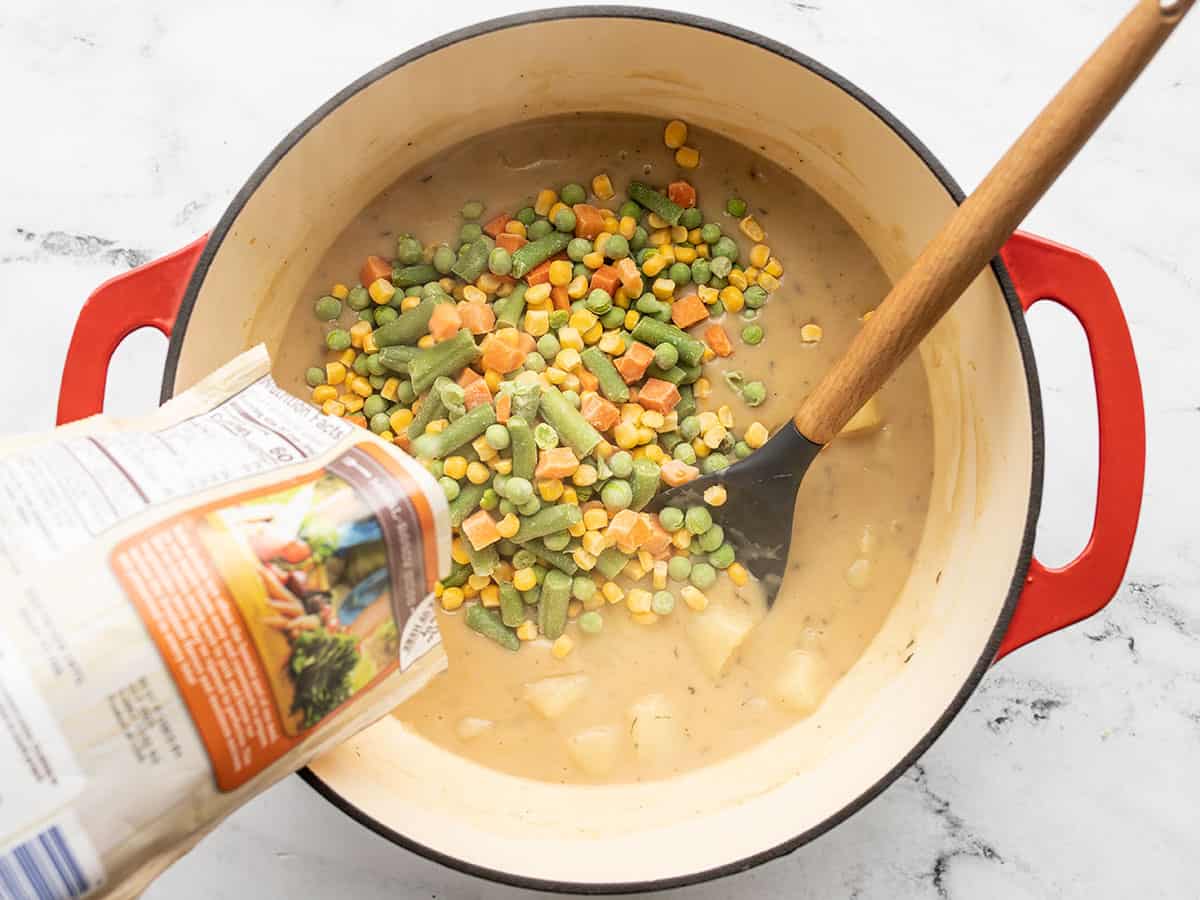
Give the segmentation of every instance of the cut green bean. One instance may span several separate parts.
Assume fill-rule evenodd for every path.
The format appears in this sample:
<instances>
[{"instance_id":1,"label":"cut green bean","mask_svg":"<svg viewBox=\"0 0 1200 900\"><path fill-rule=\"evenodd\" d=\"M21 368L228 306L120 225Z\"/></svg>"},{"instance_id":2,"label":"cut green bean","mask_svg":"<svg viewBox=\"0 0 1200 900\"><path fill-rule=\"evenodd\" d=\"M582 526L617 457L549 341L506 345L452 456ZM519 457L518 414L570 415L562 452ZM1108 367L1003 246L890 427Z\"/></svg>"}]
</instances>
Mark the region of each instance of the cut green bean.
<instances>
[{"instance_id":1,"label":"cut green bean","mask_svg":"<svg viewBox=\"0 0 1200 900\"><path fill-rule=\"evenodd\" d=\"M522 544L547 535L566 530L582 521L582 513L579 507L572 504L562 503L544 508L534 515L521 518L518 530L512 539L515 543Z\"/></svg>"},{"instance_id":2,"label":"cut green bean","mask_svg":"<svg viewBox=\"0 0 1200 900\"><path fill-rule=\"evenodd\" d=\"M551 386L544 386L541 403L541 415L557 432L562 441L573 450L579 459L588 455L603 439L601 435L582 415L561 392Z\"/></svg>"},{"instance_id":3,"label":"cut green bean","mask_svg":"<svg viewBox=\"0 0 1200 900\"><path fill-rule=\"evenodd\" d=\"M634 460L632 480L633 496L631 506L635 511L639 511L647 505L657 492L660 478L660 467L650 459L642 458Z\"/></svg>"},{"instance_id":4,"label":"cut green bean","mask_svg":"<svg viewBox=\"0 0 1200 900\"><path fill-rule=\"evenodd\" d=\"M520 646L520 641L515 632L511 629L504 625L499 615L481 605L476 604L469 607L465 617L466 624L473 630L497 643L508 650L517 651Z\"/></svg>"},{"instance_id":5,"label":"cut green bean","mask_svg":"<svg viewBox=\"0 0 1200 900\"><path fill-rule=\"evenodd\" d=\"M538 619L539 631L548 639L556 639L563 633L567 619L567 612L570 600L572 581L571 577L560 571L554 570L547 573L543 583L539 602Z\"/></svg>"},{"instance_id":6,"label":"cut green bean","mask_svg":"<svg viewBox=\"0 0 1200 900\"><path fill-rule=\"evenodd\" d=\"M452 273L468 283L474 283L487 268L488 257L492 248L491 242L486 237L478 237L461 246L457 259L451 269Z\"/></svg>"},{"instance_id":7,"label":"cut green bean","mask_svg":"<svg viewBox=\"0 0 1200 900\"><path fill-rule=\"evenodd\" d=\"M684 385L679 387L680 399L675 408L679 421L688 416L694 415L697 410L697 406L692 385Z\"/></svg>"},{"instance_id":8,"label":"cut green bean","mask_svg":"<svg viewBox=\"0 0 1200 900\"><path fill-rule=\"evenodd\" d=\"M520 592L510 583L501 583L499 587L499 595L501 618L504 625L511 628L515 628L522 624L525 619L524 603Z\"/></svg>"},{"instance_id":9,"label":"cut green bean","mask_svg":"<svg viewBox=\"0 0 1200 900\"><path fill-rule=\"evenodd\" d=\"M629 184L628 194L631 199L648 209L673 226L677 224L684 211L682 207L672 201L667 196L640 182L634 181Z\"/></svg>"},{"instance_id":10,"label":"cut green bean","mask_svg":"<svg viewBox=\"0 0 1200 900\"><path fill-rule=\"evenodd\" d=\"M535 420L539 410L541 401L541 385L537 382L520 384L513 382L505 382L502 386L502 390L511 394L511 415L523 419L528 423Z\"/></svg>"},{"instance_id":11,"label":"cut green bean","mask_svg":"<svg viewBox=\"0 0 1200 900\"><path fill-rule=\"evenodd\" d=\"M451 572L444 578L440 580L444 588L456 587L466 583L472 572L470 564L452 562Z\"/></svg>"},{"instance_id":12,"label":"cut green bean","mask_svg":"<svg viewBox=\"0 0 1200 900\"><path fill-rule=\"evenodd\" d=\"M415 347L404 345L382 347L378 354L378 362L385 368L395 373L407 374L410 360L419 352Z\"/></svg>"},{"instance_id":13,"label":"cut green bean","mask_svg":"<svg viewBox=\"0 0 1200 900\"><path fill-rule=\"evenodd\" d=\"M561 232L553 231L548 234L527 243L512 253L512 273L513 277L520 279L537 266L552 256L565 250L573 236Z\"/></svg>"},{"instance_id":14,"label":"cut green bean","mask_svg":"<svg viewBox=\"0 0 1200 900\"><path fill-rule=\"evenodd\" d=\"M440 304L454 302L449 296L442 295L426 298L417 306L401 314L398 318L375 329L373 335L376 345L381 348L399 345L415 345L418 340L429 332L429 322L435 307Z\"/></svg>"},{"instance_id":15,"label":"cut green bean","mask_svg":"<svg viewBox=\"0 0 1200 900\"><path fill-rule=\"evenodd\" d=\"M630 557L613 547L609 547L602 551L597 558L595 570L600 572L606 579L613 579L622 571L629 561Z\"/></svg>"},{"instance_id":16,"label":"cut green bean","mask_svg":"<svg viewBox=\"0 0 1200 900\"><path fill-rule=\"evenodd\" d=\"M594 345L586 349L580 354L580 358L585 368L597 378L600 391L607 399L616 403L624 403L628 401L630 396L629 388L607 354Z\"/></svg>"},{"instance_id":17,"label":"cut green bean","mask_svg":"<svg viewBox=\"0 0 1200 900\"><path fill-rule=\"evenodd\" d=\"M428 390L439 376L454 376L478 358L480 352L470 331L462 328L455 337L421 350L410 360L409 371L414 388L419 394Z\"/></svg>"},{"instance_id":18,"label":"cut green bean","mask_svg":"<svg viewBox=\"0 0 1200 900\"><path fill-rule=\"evenodd\" d=\"M394 267L392 271L392 281L395 286L402 289L416 286L420 286L438 279L439 274L434 266L429 264L419 264L398 267Z\"/></svg>"},{"instance_id":19,"label":"cut green bean","mask_svg":"<svg viewBox=\"0 0 1200 900\"><path fill-rule=\"evenodd\" d=\"M512 416L507 423L510 439L512 462L512 474L523 479L533 479L536 467L537 457L537 449L534 442L532 430L524 418L517 416Z\"/></svg>"},{"instance_id":20,"label":"cut green bean","mask_svg":"<svg viewBox=\"0 0 1200 900\"><path fill-rule=\"evenodd\" d=\"M688 371L678 366L665 370L660 369L655 365L649 371L649 376L677 385L681 385L688 376Z\"/></svg>"},{"instance_id":21,"label":"cut green bean","mask_svg":"<svg viewBox=\"0 0 1200 900\"><path fill-rule=\"evenodd\" d=\"M542 545L532 541L524 547L548 565L569 575L574 575L579 569L578 565L570 554L563 552L551 550Z\"/></svg>"},{"instance_id":22,"label":"cut green bean","mask_svg":"<svg viewBox=\"0 0 1200 900\"><path fill-rule=\"evenodd\" d=\"M511 327L517 327L525 308L525 294L528 288L527 284L523 282L518 282L509 296L497 299L492 306L496 317L497 323Z\"/></svg>"},{"instance_id":23,"label":"cut green bean","mask_svg":"<svg viewBox=\"0 0 1200 900\"><path fill-rule=\"evenodd\" d=\"M423 400L407 430L407 434L410 439L414 440L423 435L426 427L430 422L443 418L447 415L447 408L441 398L441 392L435 389L430 391L428 395ZM434 387L439 386L436 380Z\"/></svg>"},{"instance_id":24,"label":"cut green bean","mask_svg":"<svg viewBox=\"0 0 1200 900\"><path fill-rule=\"evenodd\" d=\"M489 426L496 423L495 408L487 402L475 407L450 424L438 434L424 434L412 442L412 455L423 458L441 459L449 455L454 451L483 434Z\"/></svg>"},{"instance_id":25,"label":"cut green bean","mask_svg":"<svg viewBox=\"0 0 1200 900\"><path fill-rule=\"evenodd\" d=\"M490 545L481 549L476 550L469 539L463 539L462 545L467 555L474 574L481 576L490 576L500 562L499 553L495 546Z\"/></svg>"},{"instance_id":26,"label":"cut green bean","mask_svg":"<svg viewBox=\"0 0 1200 900\"><path fill-rule=\"evenodd\" d=\"M487 488L486 484L477 485L467 482L460 485L460 492L457 498L449 504L449 513L450 523L453 527L457 527L480 506L480 503Z\"/></svg>"},{"instance_id":27,"label":"cut green bean","mask_svg":"<svg viewBox=\"0 0 1200 900\"><path fill-rule=\"evenodd\" d=\"M704 344L690 336L677 327L648 317L642 317L637 323L632 332L633 338L652 347L656 347L663 342L672 344L678 350L680 363L686 366L695 366L701 363L704 351Z\"/></svg>"}]
</instances>

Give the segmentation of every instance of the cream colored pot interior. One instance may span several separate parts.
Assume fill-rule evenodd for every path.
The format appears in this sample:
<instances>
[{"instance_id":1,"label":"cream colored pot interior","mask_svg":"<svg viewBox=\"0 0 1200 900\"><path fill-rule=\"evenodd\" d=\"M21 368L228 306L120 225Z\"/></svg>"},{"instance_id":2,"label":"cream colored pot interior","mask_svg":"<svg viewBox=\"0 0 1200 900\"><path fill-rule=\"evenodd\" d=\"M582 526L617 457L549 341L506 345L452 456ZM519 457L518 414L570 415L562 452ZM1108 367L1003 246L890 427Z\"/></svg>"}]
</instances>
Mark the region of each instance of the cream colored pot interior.
<instances>
[{"instance_id":1,"label":"cream colored pot interior","mask_svg":"<svg viewBox=\"0 0 1200 900\"><path fill-rule=\"evenodd\" d=\"M314 772L349 803L397 833L467 863L534 878L601 884L684 876L741 860L818 826L875 786L935 727L974 668L1005 604L1019 556L1031 489L1032 441L1028 388L1016 336L998 282L986 272L921 348L932 388L936 423L936 476L921 555L898 606L862 660L834 690L818 713L752 752L672 781L617 787L559 787L498 775L439 751L390 718L316 763ZM249 200L225 238L202 285L181 349L176 386L179 390L258 340L276 350L292 308L323 249L396 175L453 144L511 121L577 111L640 113L664 119L680 115L756 148L815 187L855 226L892 276L902 270L952 210L952 197L914 151L889 126L838 86L786 58L725 35L677 24L622 18L561 20L522 25L465 40L400 67L353 96L323 119L287 153ZM723 76L702 82L683 60L720 60ZM481 79L482 60L507 59Z\"/></svg>"}]
</instances>

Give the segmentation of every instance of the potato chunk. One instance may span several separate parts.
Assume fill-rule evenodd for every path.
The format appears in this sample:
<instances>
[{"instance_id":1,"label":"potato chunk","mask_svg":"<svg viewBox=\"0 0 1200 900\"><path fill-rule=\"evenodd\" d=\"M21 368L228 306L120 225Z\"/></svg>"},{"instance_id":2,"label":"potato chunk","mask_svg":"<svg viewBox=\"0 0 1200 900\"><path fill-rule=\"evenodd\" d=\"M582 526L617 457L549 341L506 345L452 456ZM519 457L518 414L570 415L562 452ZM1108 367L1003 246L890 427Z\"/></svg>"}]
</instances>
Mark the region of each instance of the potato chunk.
<instances>
[{"instance_id":1,"label":"potato chunk","mask_svg":"<svg viewBox=\"0 0 1200 900\"><path fill-rule=\"evenodd\" d=\"M582 697L590 684L587 675L577 673L546 677L526 684L524 688L524 699L542 716L549 719L557 718Z\"/></svg>"},{"instance_id":2,"label":"potato chunk","mask_svg":"<svg viewBox=\"0 0 1200 900\"><path fill-rule=\"evenodd\" d=\"M814 653L802 650L797 650L789 654L774 684L775 699L783 706L803 716L808 716L819 707L833 684L833 675L824 659Z\"/></svg>"},{"instance_id":3,"label":"potato chunk","mask_svg":"<svg viewBox=\"0 0 1200 900\"><path fill-rule=\"evenodd\" d=\"M657 762L665 760L677 754L682 738L681 726L666 696L657 693L644 696L631 705L629 713L631 721L630 735L639 760L646 762Z\"/></svg>"},{"instance_id":4,"label":"potato chunk","mask_svg":"<svg viewBox=\"0 0 1200 900\"><path fill-rule=\"evenodd\" d=\"M568 737L566 742L568 754L579 769L588 775L601 776L611 772L616 763L620 737L618 729L606 725L589 728Z\"/></svg>"},{"instance_id":5,"label":"potato chunk","mask_svg":"<svg viewBox=\"0 0 1200 900\"><path fill-rule=\"evenodd\" d=\"M715 679L724 674L737 650L755 626L757 620L749 611L723 606L710 606L705 612L691 617L687 625L688 637L706 672Z\"/></svg>"}]
</instances>

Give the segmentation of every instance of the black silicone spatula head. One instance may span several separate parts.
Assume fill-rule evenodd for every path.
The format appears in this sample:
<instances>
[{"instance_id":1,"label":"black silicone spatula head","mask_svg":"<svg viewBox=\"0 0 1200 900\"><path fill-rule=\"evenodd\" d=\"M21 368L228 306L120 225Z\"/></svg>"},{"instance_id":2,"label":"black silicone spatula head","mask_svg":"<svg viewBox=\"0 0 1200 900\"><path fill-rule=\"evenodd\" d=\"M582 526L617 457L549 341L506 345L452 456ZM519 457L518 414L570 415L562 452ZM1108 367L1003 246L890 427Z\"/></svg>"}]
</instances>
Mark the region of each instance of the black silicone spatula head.
<instances>
[{"instance_id":1,"label":"black silicone spatula head","mask_svg":"<svg viewBox=\"0 0 1200 900\"><path fill-rule=\"evenodd\" d=\"M769 604L776 598L786 567L797 491L803 476L822 446L833 439L971 284L1119 100L1196 0L1141 0L1032 123L934 237L859 332L849 348L802 403L795 418L750 457L715 475L707 476L659 495L651 507L656 510L668 505L684 509L703 502L704 489L718 483L727 487L727 502L713 513L742 564L764 584Z\"/></svg>"}]
</instances>

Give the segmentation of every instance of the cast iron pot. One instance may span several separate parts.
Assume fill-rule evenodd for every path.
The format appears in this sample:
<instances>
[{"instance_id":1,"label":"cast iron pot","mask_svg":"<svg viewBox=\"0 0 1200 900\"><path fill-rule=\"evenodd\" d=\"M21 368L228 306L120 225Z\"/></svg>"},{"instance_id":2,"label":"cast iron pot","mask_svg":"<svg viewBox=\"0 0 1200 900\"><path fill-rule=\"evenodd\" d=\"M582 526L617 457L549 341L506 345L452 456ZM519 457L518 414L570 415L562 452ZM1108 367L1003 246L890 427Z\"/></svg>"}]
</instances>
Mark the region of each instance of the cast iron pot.
<instances>
[{"instance_id":1,"label":"cast iron pot","mask_svg":"<svg viewBox=\"0 0 1200 900\"><path fill-rule=\"evenodd\" d=\"M1131 549L1144 479L1144 422L1138 373L1127 326L1110 282L1098 264L1076 251L1019 233L921 347L935 410L935 473L929 518L913 575L881 632L816 714L753 751L667 782L609 787L574 787L526 782L491 772L428 745L390 717L316 762L303 775L322 795L374 831L418 853L479 876L528 887L595 893L643 890L692 883L742 870L800 846L839 823L876 796L930 747L997 659L1021 645L1099 611L1116 592ZM58 418L66 422L101 410L108 359L125 335L151 325L171 337L162 390L164 400L257 341L276 351L289 315L312 268L343 227L401 172L461 141L525 117L577 111L638 113L664 120L680 114L754 148L809 182L855 227L892 277L898 276L962 198L961 190L927 149L896 119L848 81L788 47L717 22L650 9L580 7L497 19L435 40L378 67L331 99L287 136L248 180L210 236L109 282L92 294L81 312L65 366ZM1037 377L1023 312L1040 299L1062 304L1077 316L1088 336L1099 410L1099 490L1091 540L1076 561L1056 570L1031 559L1041 491L1044 438ZM720 59L724 77L700 84L683 59ZM500 57L510 62L479 79L479 61ZM537 54L512 54L513 46L538 47Z\"/></svg>"}]
</instances>

